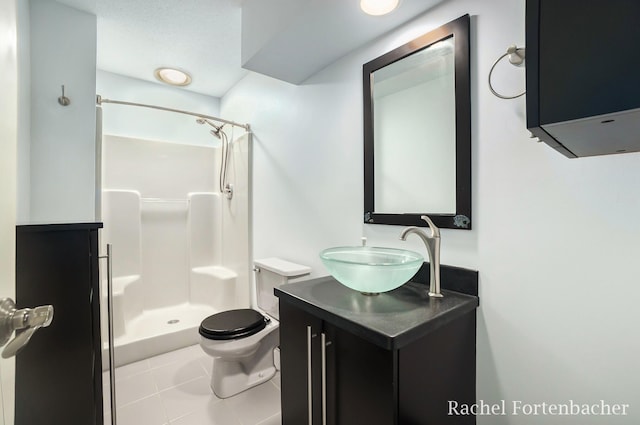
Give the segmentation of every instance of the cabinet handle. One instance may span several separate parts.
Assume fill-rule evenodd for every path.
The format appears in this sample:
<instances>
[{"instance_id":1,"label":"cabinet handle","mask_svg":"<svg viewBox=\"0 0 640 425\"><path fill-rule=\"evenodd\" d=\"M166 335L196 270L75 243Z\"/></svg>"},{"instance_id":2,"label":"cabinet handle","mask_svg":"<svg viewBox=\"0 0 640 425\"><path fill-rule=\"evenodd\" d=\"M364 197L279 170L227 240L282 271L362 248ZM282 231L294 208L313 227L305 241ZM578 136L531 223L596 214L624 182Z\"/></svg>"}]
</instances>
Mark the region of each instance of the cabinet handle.
<instances>
[{"instance_id":1,"label":"cabinet handle","mask_svg":"<svg viewBox=\"0 0 640 425\"><path fill-rule=\"evenodd\" d=\"M113 276L112 261L113 257L111 244L106 244L106 255L98 257L101 259L107 259L107 299L108 331L109 353L109 360L110 396L111 418L111 425L117 425L116 398L115 378L114 337L113 298Z\"/></svg>"},{"instance_id":2,"label":"cabinet handle","mask_svg":"<svg viewBox=\"0 0 640 425\"><path fill-rule=\"evenodd\" d=\"M321 359L322 381L322 425L327 425L327 407L326 403L327 399L326 394L327 394L326 387L326 348L328 344L326 342L326 336L324 332L321 335Z\"/></svg>"},{"instance_id":3,"label":"cabinet handle","mask_svg":"<svg viewBox=\"0 0 640 425\"><path fill-rule=\"evenodd\" d=\"M311 326L307 326L307 370L308 392L308 424L313 425L312 407L313 403L312 396L312 330Z\"/></svg>"}]
</instances>

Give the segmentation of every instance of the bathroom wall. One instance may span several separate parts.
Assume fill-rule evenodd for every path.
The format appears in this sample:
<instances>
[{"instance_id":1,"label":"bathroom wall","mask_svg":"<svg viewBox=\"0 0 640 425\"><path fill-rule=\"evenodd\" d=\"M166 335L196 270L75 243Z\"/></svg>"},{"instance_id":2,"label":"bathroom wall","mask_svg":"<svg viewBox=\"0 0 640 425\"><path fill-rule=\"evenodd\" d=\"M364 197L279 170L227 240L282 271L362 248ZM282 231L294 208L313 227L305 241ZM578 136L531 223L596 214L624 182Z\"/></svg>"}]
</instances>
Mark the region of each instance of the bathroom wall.
<instances>
[{"instance_id":1,"label":"bathroom wall","mask_svg":"<svg viewBox=\"0 0 640 425\"><path fill-rule=\"evenodd\" d=\"M524 45L524 0L496 0L489 2L450 0L399 29L346 56L298 86L250 73L221 100L222 115L251 123L254 131L253 207L254 257L275 255L313 267L313 277L327 274L317 257L320 250L333 245L358 244L361 235L367 235L370 244L403 247L426 253L418 238L398 242L399 226L362 225L363 174L361 65L367 61L467 12L472 16L472 141L474 230L468 231L442 229L442 262L480 270L481 307L478 314L478 398L490 402L521 400L526 403L591 402L632 403L628 417L606 417L606 424L628 424L640 421L636 394L640 393L640 375L633 373L640 349L636 328L640 315L634 301L640 297L637 262L640 206L636 183L640 178L640 153L570 160L530 138L526 128L524 98L505 102L490 94L486 81L491 64L512 44ZM545 418L507 415L477 418L480 425L528 424L552 421L556 424L603 424L603 417L578 416ZM495 88L506 93L517 93L524 88L524 69L508 66L496 68Z\"/></svg>"},{"instance_id":2,"label":"bathroom wall","mask_svg":"<svg viewBox=\"0 0 640 425\"><path fill-rule=\"evenodd\" d=\"M30 1L25 1L16 1L18 22L17 27L17 42L18 48L17 52L18 66L18 139L17 194L17 221L21 223L29 223L30 211L30 156L31 122L30 118L31 112L31 80L30 57Z\"/></svg>"},{"instance_id":3,"label":"bathroom wall","mask_svg":"<svg viewBox=\"0 0 640 425\"><path fill-rule=\"evenodd\" d=\"M27 221L41 223L52 222L95 221L95 111L96 29L96 16L47 0L31 0L30 7L31 130L30 139L30 213ZM65 93L72 101L66 108L58 104L57 99L61 94L61 85L65 85ZM21 145L21 152L28 147Z\"/></svg>"},{"instance_id":4,"label":"bathroom wall","mask_svg":"<svg viewBox=\"0 0 640 425\"><path fill-rule=\"evenodd\" d=\"M17 16L18 2L14 0L0 2L0 58L0 120L0 297L15 297L15 244L16 200L17 143L18 125L17 107L19 100L18 86L19 70L19 62L17 50L17 26L20 21ZM15 385L15 358L0 359L0 424L13 424L15 395L13 389Z\"/></svg>"}]
</instances>

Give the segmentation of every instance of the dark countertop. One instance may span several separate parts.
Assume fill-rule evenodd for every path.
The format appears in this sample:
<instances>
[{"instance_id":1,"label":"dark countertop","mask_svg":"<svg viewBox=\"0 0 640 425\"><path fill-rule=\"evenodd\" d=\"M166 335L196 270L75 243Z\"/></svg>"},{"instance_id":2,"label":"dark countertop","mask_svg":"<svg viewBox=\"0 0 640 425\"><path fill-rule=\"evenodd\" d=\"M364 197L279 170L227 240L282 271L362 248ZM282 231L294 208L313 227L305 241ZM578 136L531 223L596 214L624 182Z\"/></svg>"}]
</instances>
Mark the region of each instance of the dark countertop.
<instances>
[{"instance_id":1,"label":"dark countertop","mask_svg":"<svg viewBox=\"0 0 640 425\"><path fill-rule=\"evenodd\" d=\"M478 297L448 290L442 290L444 298L431 298L427 296L428 286L421 283L410 282L392 291L373 296L367 296L344 286L329 276L296 283L287 284L275 289L275 295L279 297L281 302L287 302L324 320L363 338L368 341L388 350L399 349L420 338L449 322L477 308L479 304Z\"/></svg>"}]
</instances>

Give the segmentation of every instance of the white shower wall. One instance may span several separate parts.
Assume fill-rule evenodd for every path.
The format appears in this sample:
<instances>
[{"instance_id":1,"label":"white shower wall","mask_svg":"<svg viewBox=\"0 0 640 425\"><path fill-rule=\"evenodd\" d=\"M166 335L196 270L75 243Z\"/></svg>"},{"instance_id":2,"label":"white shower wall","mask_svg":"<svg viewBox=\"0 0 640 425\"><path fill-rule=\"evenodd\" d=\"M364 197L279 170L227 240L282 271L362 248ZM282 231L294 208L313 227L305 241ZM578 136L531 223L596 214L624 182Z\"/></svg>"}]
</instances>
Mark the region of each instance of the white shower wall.
<instances>
[{"instance_id":1,"label":"white shower wall","mask_svg":"<svg viewBox=\"0 0 640 425\"><path fill-rule=\"evenodd\" d=\"M111 243L113 247L114 332L117 364L124 364L198 341L197 327L202 319L219 311L249 305L248 209L248 137L242 137L233 144L229 181L234 183L235 197L229 200L217 193L220 156L219 142L212 138L211 147L187 145L105 135L103 139L103 244Z\"/></svg>"}]
</instances>

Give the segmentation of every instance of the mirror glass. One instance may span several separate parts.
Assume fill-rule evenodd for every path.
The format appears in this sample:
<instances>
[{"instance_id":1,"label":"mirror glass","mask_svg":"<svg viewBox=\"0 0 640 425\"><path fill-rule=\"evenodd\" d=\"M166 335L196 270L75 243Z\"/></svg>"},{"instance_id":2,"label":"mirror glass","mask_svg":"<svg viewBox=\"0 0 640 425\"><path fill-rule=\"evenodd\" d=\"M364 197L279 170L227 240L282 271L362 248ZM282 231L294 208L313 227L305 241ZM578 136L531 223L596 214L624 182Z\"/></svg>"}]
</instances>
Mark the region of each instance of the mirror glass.
<instances>
[{"instance_id":1,"label":"mirror glass","mask_svg":"<svg viewBox=\"0 0 640 425\"><path fill-rule=\"evenodd\" d=\"M365 222L372 223L426 226L419 216L428 214L438 227L471 229L470 192L470 120L468 30L469 17L466 15L364 65L365 135Z\"/></svg>"}]
</instances>

